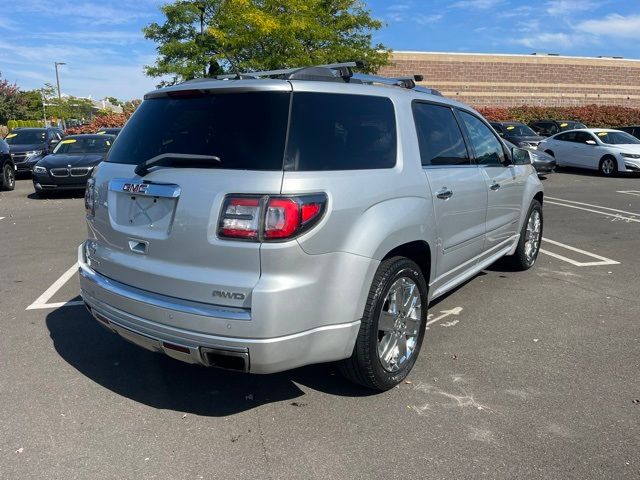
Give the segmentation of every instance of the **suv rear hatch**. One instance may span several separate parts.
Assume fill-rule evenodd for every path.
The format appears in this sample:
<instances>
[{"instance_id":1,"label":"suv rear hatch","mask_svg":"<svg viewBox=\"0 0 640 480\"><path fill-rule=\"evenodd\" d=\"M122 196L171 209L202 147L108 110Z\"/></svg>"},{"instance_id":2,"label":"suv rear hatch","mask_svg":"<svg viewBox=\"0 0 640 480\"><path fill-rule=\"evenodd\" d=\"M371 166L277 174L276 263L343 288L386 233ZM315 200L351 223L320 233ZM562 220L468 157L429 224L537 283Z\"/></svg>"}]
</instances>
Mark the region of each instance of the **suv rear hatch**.
<instances>
[{"instance_id":1,"label":"suv rear hatch","mask_svg":"<svg viewBox=\"0 0 640 480\"><path fill-rule=\"evenodd\" d=\"M242 81L242 88L234 88L232 81L224 82L224 86L205 91L198 90L169 89L151 94L136 111L114 143L106 161L96 170L93 189L93 214L89 214L89 236L88 249L91 253L91 266L99 273L125 284L164 295L200 302L239 307L249 307L251 291L260 278L260 243L220 239L216 233L225 195L233 193L278 194L281 189L291 90L288 81ZM135 173L136 167L155 158L157 163L148 166L148 172Z\"/></svg>"}]
</instances>

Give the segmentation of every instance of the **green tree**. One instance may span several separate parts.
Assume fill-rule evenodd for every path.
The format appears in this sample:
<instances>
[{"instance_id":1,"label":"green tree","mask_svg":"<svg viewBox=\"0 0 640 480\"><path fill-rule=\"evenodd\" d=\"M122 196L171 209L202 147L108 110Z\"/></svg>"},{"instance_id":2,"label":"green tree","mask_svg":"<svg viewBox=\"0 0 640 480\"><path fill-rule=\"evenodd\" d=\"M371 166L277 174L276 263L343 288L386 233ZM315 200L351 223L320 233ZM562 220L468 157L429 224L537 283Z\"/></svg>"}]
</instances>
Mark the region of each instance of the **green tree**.
<instances>
[{"instance_id":1,"label":"green tree","mask_svg":"<svg viewBox=\"0 0 640 480\"><path fill-rule=\"evenodd\" d=\"M45 100L46 114L48 118L53 117L60 119L61 118L67 119L72 118L87 118L91 116L94 108L90 99L70 96L66 96L59 99L55 87L48 83L40 90Z\"/></svg>"},{"instance_id":2,"label":"green tree","mask_svg":"<svg viewBox=\"0 0 640 480\"><path fill-rule=\"evenodd\" d=\"M380 44L372 46L372 32L382 28L382 22L371 17L371 13L360 0L184 0L161 6L166 19L163 24L153 23L144 28L145 37L157 43L158 57L154 65L144 67L147 75L155 77L172 75L174 80L160 84L172 83L201 76L216 74L222 71L246 71L281 68L357 60L366 60L368 71L374 71L388 62L390 50Z\"/></svg>"},{"instance_id":3,"label":"green tree","mask_svg":"<svg viewBox=\"0 0 640 480\"><path fill-rule=\"evenodd\" d=\"M43 95L40 89L22 91L21 94L24 104L24 118L32 120L41 120L44 116L43 107Z\"/></svg>"},{"instance_id":4,"label":"green tree","mask_svg":"<svg viewBox=\"0 0 640 480\"><path fill-rule=\"evenodd\" d=\"M24 101L16 83L12 84L7 80L0 77L0 124L5 125L11 119L21 119L24 113Z\"/></svg>"}]
</instances>

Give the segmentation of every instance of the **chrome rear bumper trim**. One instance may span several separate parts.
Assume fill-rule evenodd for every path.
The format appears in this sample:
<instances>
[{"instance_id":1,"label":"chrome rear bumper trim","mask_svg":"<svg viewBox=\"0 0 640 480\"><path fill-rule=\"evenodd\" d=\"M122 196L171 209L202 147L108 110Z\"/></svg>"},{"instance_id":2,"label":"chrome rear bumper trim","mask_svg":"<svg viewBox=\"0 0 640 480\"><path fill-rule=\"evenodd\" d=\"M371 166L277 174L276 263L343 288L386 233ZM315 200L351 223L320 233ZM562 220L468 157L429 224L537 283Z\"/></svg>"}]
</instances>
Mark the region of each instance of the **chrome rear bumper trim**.
<instances>
[{"instance_id":1,"label":"chrome rear bumper trim","mask_svg":"<svg viewBox=\"0 0 640 480\"><path fill-rule=\"evenodd\" d=\"M108 278L95 271L85 264L80 264L79 269L79 273L83 278L99 287L126 298L161 308L187 313L230 320L234 320L251 321L251 316L250 311L245 309L227 307L212 305L177 299L157 294L126 285L114 280Z\"/></svg>"}]
</instances>

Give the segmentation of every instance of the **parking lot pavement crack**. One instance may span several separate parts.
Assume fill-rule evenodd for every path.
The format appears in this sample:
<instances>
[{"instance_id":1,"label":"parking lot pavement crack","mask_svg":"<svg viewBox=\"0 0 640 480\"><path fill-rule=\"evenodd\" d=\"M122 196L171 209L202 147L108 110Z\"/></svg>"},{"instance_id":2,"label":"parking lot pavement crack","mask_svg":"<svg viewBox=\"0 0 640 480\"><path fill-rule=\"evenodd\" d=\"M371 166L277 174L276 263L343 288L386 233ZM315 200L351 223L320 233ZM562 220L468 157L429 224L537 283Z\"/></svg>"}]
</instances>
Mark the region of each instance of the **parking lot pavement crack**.
<instances>
[{"instance_id":1,"label":"parking lot pavement crack","mask_svg":"<svg viewBox=\"0 0 640 480\"><path fill-rule=\"evenodd\" d=\"M575 282L573 282L565 278L562 278L551 275L547 275L547 277L562 282L567 283L580 289L588 292L600 295L604 295L608 297L623 301L640 305L640 303L637 299L621 297L616 295L598 290L591 289L583 286Z\"/></svg>"},{"instance_id":2,"label":"parking lot pavement crack","mask_svg":"<svg viewBox=\"0 0 640 480\"><path fill-rule=\"evenodd\" d=\"M267 449L264 433L260 416L256 414L256 418L258 430L259 437L266 469L268 476L268 478L272 479L274 478L272 473L269 459L269 455ZM255 410L255 408L253 413L257 413Z\"/></svg>"}]
</instances>

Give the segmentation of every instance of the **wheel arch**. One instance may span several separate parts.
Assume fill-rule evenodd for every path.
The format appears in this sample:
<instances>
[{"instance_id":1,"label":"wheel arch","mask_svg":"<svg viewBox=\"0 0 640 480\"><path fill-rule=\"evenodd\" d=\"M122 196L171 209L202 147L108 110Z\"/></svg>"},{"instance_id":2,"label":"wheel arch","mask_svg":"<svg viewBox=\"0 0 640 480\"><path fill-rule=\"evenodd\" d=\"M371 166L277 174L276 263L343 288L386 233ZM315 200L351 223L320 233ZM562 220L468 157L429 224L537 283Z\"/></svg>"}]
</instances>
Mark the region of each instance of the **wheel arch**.
<instances>
[{"instance_id":1,"label":"wheel arch","mask_svg":"<svg viewBox=\"0 0 640 480\"><path fill-rule=\"evenodd\" d=\"M405 257L415 262L419 266L422 271L428 285L429 281L432 277L431 270L433 265L431 247L425 240L415 240L399 245L392 249L384 256L382 260L396 256L400 256Z\"/></svg>"}]
</instances>

